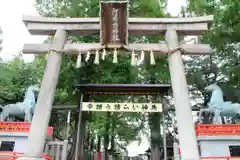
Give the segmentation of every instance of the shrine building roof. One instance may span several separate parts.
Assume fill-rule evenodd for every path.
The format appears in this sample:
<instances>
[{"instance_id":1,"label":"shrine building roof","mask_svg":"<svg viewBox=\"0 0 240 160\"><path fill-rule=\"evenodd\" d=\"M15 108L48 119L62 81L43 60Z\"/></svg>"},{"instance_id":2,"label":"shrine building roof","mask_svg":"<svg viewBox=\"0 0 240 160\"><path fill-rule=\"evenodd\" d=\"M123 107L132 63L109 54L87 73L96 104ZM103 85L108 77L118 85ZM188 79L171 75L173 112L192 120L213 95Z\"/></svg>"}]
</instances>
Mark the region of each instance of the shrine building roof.
<instances>
[{"instance_id":1,"label":"shrine building roof","mask_svg":"<svg viewBox=\"0 0 240 160\"><path fill-rule=\"evenodd\" d=\"M90 95L134 95L163 95L168 93L171 87L171 85L169 84L78 84L74 86L79 90L80 93Z\"/></svg>"}]
</instances>

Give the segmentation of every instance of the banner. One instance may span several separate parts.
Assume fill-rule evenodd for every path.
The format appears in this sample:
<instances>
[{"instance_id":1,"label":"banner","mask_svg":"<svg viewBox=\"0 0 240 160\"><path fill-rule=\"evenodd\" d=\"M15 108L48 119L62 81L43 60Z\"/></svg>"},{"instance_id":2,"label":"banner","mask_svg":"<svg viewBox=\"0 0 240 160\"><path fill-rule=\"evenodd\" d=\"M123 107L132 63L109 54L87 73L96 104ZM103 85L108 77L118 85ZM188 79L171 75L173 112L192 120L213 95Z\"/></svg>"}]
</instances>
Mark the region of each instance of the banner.
<instances>
[{"instance_id":1,"label":"banner","mask_svg":"<svg viewBox=\"0 0 240 160\"><path fill-rule=\"evenodd\" d=\"M82 107L83 107L83 111L102 111L107 112L105 111L114 112L162 112L162 104L160 103L109 103L87 102L83 102Z\"/></svg>"},{"instance_id":2,"label":"banner","mask_svg":"<svg viewBox=\"0 0 240 160\"><path fill-rule=\"evenodd\" d=\"M101 41L101 45L108 45L106 46L113 45L121 45L119 46L126 45L126 44L128 40L128 36L127 31L128 33L127 25L128 5L127 1L124 1L120 2L100 2L100 7L101 7L100 11L101 19L101 32L100 36Z\"/></svg>"}]
</instances>

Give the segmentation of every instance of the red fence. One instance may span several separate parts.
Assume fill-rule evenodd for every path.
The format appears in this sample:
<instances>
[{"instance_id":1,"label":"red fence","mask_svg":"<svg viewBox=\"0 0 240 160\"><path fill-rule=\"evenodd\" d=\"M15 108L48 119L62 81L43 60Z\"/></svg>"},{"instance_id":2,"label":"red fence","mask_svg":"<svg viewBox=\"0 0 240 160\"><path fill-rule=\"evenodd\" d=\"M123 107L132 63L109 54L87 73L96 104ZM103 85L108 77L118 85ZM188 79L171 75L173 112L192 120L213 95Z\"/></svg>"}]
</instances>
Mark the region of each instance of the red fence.
<instances>
[{"instance_id":1,"label":"red fence","mask_svg":"<svg viewBox=\"0 0 240 160\"><path fill-rule=\"evenodd\" d=\"M227 157L223 156L225 157L201 157L201 160L240 160L240 157L233 157L225 156Z\"/></svg>"},{"instance_id":2,"label":"red fence","mask_svg":"<svg viewBox=\"0 0 240 160\"><path fill-rule=\"evenodd\" d=\"M218 136L235 135L233 136L239 135L240 137L240 124L213 124L215 125L211 124L199 124L201 125L196 125L196 135L199 136Z\"/></svg>"},{"instance_id":3,"label":"red fence","mask_svg":"<svg viewBox=\"0 0 240 160\"><path fill-rule=\"evenodd\" d=\"M195 129L196 131L196 135L199 136L240 136L240 124L198 124ZM240 158L239 156L235 157L225 156L219 157L221 156L214 156L210 157L201 157L201 160L240 160ZM179 148L179 155L181 154Z\"/></svg>"},{"instance_id":4,"label":"red fence","mask_svg":"<svg viewBox=\"0 0 240 160\"><path fill-rule=\"evenodd\" d=\"M1 131L4 132L28 132L30 131L31 123L29 122L0 122L0 133ZM53 128L52 127L48 127L47 132L47 136L52 136L53 130Z\"/></svg>"},{"instance_id":5,"label":"red fence","mask_svg":"<svg viewBox=\"0 0 240 160\"><path fill-rule=\"evenodd\" d=\"M15 160L20 157L23 157L24 155L24 153L16 152L0 152L0 160ZM44 160L52 160L52 157L46 154L44 154L43 157Z\"/></svg>"}]
</instances>

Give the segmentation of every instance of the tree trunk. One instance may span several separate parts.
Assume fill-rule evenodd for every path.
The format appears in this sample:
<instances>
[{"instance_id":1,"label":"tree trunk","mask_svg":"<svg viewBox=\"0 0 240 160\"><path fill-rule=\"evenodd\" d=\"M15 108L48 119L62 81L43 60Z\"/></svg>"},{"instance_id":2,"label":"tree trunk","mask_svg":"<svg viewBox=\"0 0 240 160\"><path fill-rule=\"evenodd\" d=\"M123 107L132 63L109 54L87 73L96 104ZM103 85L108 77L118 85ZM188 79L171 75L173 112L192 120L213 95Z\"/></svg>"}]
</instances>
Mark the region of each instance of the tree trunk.
<instances>
[{"instance_id":1,"label":"tree trunk","mask_svg":"<svg viewBox=\"0 0 240 160\"><path fill-rule=\"evenodd\" d=\"M97 152L100 152L101 150L101 136L99 134L97 137Z\"/></svg>"},{"instance_id":2,"label":"tree trunk","mask_svg":"<svg viewBox=\"0 0 240 160\"><path fill-rule=\"evenodd\" d=\"M161 113L149 113L149 124L151 135L151 154L150 159L153 160L160 160L161 155L160 148L161 145L163 141L162 140L160 129L161 122L162 116L161 118ZM149 83L152 84L156 84L157 81L156 78L157 77L151 76L150 77L148 80ZM154 102L156 102L156 97L152 97L151 101Z\"/></svg>"},{"instance_id":3,"label":"tree trunk","mask_svg":"<svg viewBox=\"0 0 240 160\"><path fill-rule=\"evenodd\" d=\"M160 122L161 116L161 114L159 113L150 113L149 116L149 124L151 132L151 160L160 160L161 155L160 148L161 145L163 141L162 142L162 137L160 133L160 126L161 120Z\"/></svg>"},{"instance_id":4,"label":"tree trunk","mask_svg":"<svg viewBox=\"0 0 240 160\"><path fill-rule=\"evenodd\" d=\"M112 121L111 128L111 148L110 149L111 153L114 153L115 151L115 136L113 135L115 135L114 131L115 133L115 129L116 123L115 125L114 115L116 114L112 113L112 118L110 119L112 119L111 123Z\"/></svg>"},{"instance_id":5,"label":"tree trunk","mask_svg":"<svg viewBox=\"0 0 240 160\"><path fill-rule=\"evenodd\" d=\"M79 153L80 159L85 159L86 155L85 157L85 148L84 143L86 132L85 134L86 130L87 121L84 115L83 118L80 131L80 135L77 136L80 136L80 145L79 143L80 146L79 151L80 155Z\"/></svg>"},{"instance_id":6,"label":"tree trunk","mask_svg":"<svg viewBox=\"0 0 240 160\"><path fill-rule=\"evenodd\" d=\"M160 160L161 154L159 149L157 148L152 148L151 151L151 160Z\"/></svg>"},{"instance_id":7,"label":"tree trunk","mask_svg":"<svg viewBox=\"0 0 240 160\"><path fill-rule=\"evenodd\" d=\"M108 153L109 139L109 133L110 125L111 113L109 112L106 113L107 120L105 124L105 128L104 139L104 160L108 160Z\"/></svg>"},{"instance_id":8,"label":"tree trunk","mask_svg":"<svg viewBox=\"0 0 240 160\"><path fill-rule=\"evenodd\" d=\"M81 121L80 130L80 131L79 135L76 136L79 136L79 149L78 147L79 157L81 159L86 159L84 158L85 156L85 148L84 144L86 133L87 123L89 118L89 114L85 112L82 111ZM85 96L84 98L83 96L83 101L89 101L89 96Z\"/></svg>"}]
</instances>

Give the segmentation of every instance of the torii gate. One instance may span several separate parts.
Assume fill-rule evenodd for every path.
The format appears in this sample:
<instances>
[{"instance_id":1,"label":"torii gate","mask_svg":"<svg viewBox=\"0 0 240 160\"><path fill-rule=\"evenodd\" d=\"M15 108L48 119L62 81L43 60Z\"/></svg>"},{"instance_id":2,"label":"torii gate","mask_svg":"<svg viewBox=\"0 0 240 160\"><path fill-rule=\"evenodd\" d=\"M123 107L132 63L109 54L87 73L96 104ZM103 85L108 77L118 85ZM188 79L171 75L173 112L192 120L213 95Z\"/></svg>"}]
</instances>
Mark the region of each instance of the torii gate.
<instances>
[{"instance_id":1,"label":"torii gate","mask_svg":"<svg viewBox=\"0 0 240 160\"><path fill-rule=\"evenodd\" d=\"M178 36L196 35L201 35L208 30L208 23L213 22L213 16L208 16L188 18L128 18L128 13L127 2L100 2L101 18L51 18L27 16L23 16L23 20L30 33L34 35L54 35L54 39L52 44L24 44L23 53L32 54L49 53L38 99L34 115L28 140L28 148L23 159L39 159L42 155L46 134L52 108L56 86L58 81L62 55L63 53L68 54L83 54L88 53L89 57L89 51L97 50L96 57L98 56L98 50L113 49L138 52L150 52L151 63L154 64L153 53L158 54L164 54L168 55L168 59L171 79L178 126L181 155L184 160L199 160L199 156L197 142L193 120L189 97L188 90L181 53L191 55L204 55L212 53L209 44L180 44L178 40ZM156 36L165 35L165 42L150 44L128 44L128 35L141 36L154 35ZM65 44L68 35L79 36L85 36L100 33L101 42L99 43ZM136 55L132 52L132 61Z\"/></svg>"}]
</instances>

